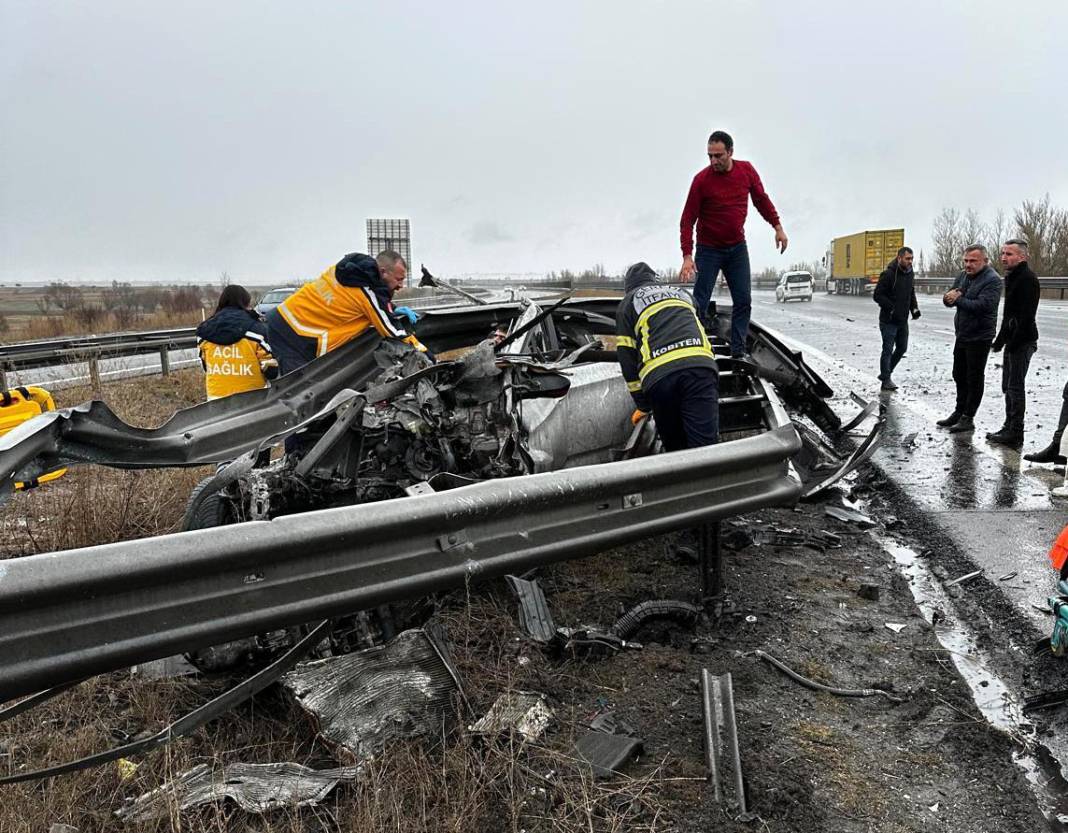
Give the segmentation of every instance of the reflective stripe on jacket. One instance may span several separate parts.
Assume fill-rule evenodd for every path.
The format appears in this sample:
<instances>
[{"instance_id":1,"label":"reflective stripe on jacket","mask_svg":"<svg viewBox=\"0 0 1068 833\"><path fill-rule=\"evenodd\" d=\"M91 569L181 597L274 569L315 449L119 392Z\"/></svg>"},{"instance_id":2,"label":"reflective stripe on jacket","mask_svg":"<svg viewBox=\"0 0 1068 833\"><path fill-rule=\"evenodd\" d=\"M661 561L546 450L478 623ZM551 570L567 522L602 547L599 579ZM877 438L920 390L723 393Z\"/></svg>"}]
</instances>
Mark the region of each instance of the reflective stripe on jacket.
<instances>
[{"instance_id":1,"label":"reflective stripe on jacket","mask_svg":"<svg viewBox=\"0 0 1068 833\"><path fill-rule=\"evenodd\" d=\"M698 319L691 295L686 290L661 284L657 280L653 271L645 265L645 270L628 272L626 287L628 291L617 311L617 353L623 375L638 408L650 410L643 392L669 373L687 367L704 366L716 370L716 365L711 345Z\"/></svg>"},{"instance_id":2,"label":"reflective stripe on jacket","mask_svg":"<svg viewBox=\"0 0 1068 833\"><path fill-rule=\"evenodd\" d=\"M343 345L372 326L383 336L400 339L422 351L426 349L414 335L409 335L392 313L390 307L371 286L346 286L336 278L336 265L330 267L316 280L306 284L275 308L281 317L296 334L316 341L316 356L320 356Z\"/></svg>"},{"instance_id":3,"label":"reflective stripe on jacket","mask_svg":"<svg viewBox=\"0 0 1068 833\"><path fill-rule=\"evenodd\" d=\"M266 369L276 364L265 338L257 333L248 330L240 340L225 345L198 338L198 348L205 373L207 399L211 400L251 390L267 387Z\"/></svg>"}]
</instances>

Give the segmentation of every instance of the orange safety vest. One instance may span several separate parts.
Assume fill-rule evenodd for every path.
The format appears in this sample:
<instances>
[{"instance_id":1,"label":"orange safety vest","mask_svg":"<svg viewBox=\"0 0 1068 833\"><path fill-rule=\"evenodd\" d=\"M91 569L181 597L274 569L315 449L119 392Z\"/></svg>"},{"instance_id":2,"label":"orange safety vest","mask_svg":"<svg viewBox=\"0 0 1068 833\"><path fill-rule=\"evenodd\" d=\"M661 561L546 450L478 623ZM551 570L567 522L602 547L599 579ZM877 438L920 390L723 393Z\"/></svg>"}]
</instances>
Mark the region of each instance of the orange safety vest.
<instances>
[{"instance_id":1,"label":"orange safety vest","mask_svg":"<svg viewBox=\"0 0 1068 833\"><path fill-rule=\"evenodd\" d=\"M372 326L384 337L400 339L421 351L427 350L414 335L409 335L391 316L391 310L383 306L381 300L369 286L346 286L337 281L335 265L330 267L316 280L306 284L277 307L277 311L290 328L298 335L317 340L316 356L320 356L343 345Z\"/></svg>"}]
</instances>

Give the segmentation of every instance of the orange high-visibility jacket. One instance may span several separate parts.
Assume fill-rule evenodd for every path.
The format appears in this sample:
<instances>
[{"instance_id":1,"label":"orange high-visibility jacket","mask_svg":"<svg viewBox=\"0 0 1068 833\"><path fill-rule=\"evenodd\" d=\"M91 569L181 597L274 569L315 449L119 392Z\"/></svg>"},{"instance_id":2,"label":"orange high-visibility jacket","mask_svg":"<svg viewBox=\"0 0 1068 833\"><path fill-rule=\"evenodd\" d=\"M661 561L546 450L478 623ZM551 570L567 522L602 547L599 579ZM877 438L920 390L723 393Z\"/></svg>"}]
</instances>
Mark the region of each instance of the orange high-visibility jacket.
<instances>
[{"instance_id":1,"label":"orange high-visibility jacket","mask_svg":"<svg viewBox=\"0 0 1068 833\"><path fill-rule=\"evenodd\" d=\"M375 259L363 254L348 254L337 264L329 268L317 279L304 285L275 309L295 334L316 340L316 357L339 347L362 333L369 327L373 327L384 337L400 339L422 351L427 350L414 335L410 335L393 315L389 291L382 282Z\"/></svg>"},{"instance_id":2,"label":"orange high-visibility jacket","mask_svg":"<svg viewBox=\"0 0 1068 833\"><path fill-rule=\"evenodd\" d=\"M267 378L277 366L266 339L264 325L252 311L228 306L197 326L198 348L205 376L207 398L211 400L267 386Z\"/></svg>"}]
</instances>

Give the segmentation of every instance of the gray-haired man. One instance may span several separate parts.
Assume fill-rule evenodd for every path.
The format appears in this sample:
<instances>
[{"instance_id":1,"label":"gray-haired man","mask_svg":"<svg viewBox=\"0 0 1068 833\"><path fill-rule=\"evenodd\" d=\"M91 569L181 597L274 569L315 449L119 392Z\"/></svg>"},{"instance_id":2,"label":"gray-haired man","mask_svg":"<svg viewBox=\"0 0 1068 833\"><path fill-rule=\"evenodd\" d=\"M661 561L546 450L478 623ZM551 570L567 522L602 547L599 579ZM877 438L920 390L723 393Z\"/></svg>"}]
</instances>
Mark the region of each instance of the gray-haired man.
<instances>
[{"instance_id":1,"label":"gray-haired man","mask_svg":"<svg viewBox=\"0 0 1068 833\"><path fill-rule=\"evenodd\" d=\"M963 255L963 270L952 287L943 297L943 303L956 309L954 324L956 338L953 353L953 378L956 385L956 404L953 412L946 418L937 422L938 426L948 427L951 433L974 431L974 417L982 400L985 383L985 368L996 329L997 311L1002 289L1001 279L989 264L989 256L985 246L971 245L966 248Z\"/></svg>"}]
</instances>

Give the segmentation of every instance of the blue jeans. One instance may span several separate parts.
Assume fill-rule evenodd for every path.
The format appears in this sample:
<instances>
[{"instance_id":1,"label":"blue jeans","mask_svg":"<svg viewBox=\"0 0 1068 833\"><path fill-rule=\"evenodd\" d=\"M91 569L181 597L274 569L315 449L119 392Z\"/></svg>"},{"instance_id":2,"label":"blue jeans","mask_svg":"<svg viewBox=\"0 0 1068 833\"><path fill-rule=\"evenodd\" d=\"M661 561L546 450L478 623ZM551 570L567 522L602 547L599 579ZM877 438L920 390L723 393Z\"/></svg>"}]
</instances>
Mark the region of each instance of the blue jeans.
<instances>
[{"instance_id":1,"label":"blue jeans","mask_svg":"<svg viewBox=\"0 0 1068 833\"><path fill-rule=\"evenodd\" d=\"M887 323L880 321L880 329L882 336L882 350L880 360L880 372L879 379L885 382L890 380L892 372L906 352L908 345L908 321Z\"/></svg>"},{"instance_id":2,"label":"blue jeans","mask_svg":"<svg viewBox=\"0 0 1068 833\"><path fill-rule=\"evenodd\" d=\"M746 345L751 312L751 276L747 244L743 242L720 249L697 244L695 252L695 264L697 275L693 294L698 314L702 321L707 321L707 309L719 271L724 273L732 300L731 331L731 356L741 356L747 352Z\"/></svg>"}]
</instances>

